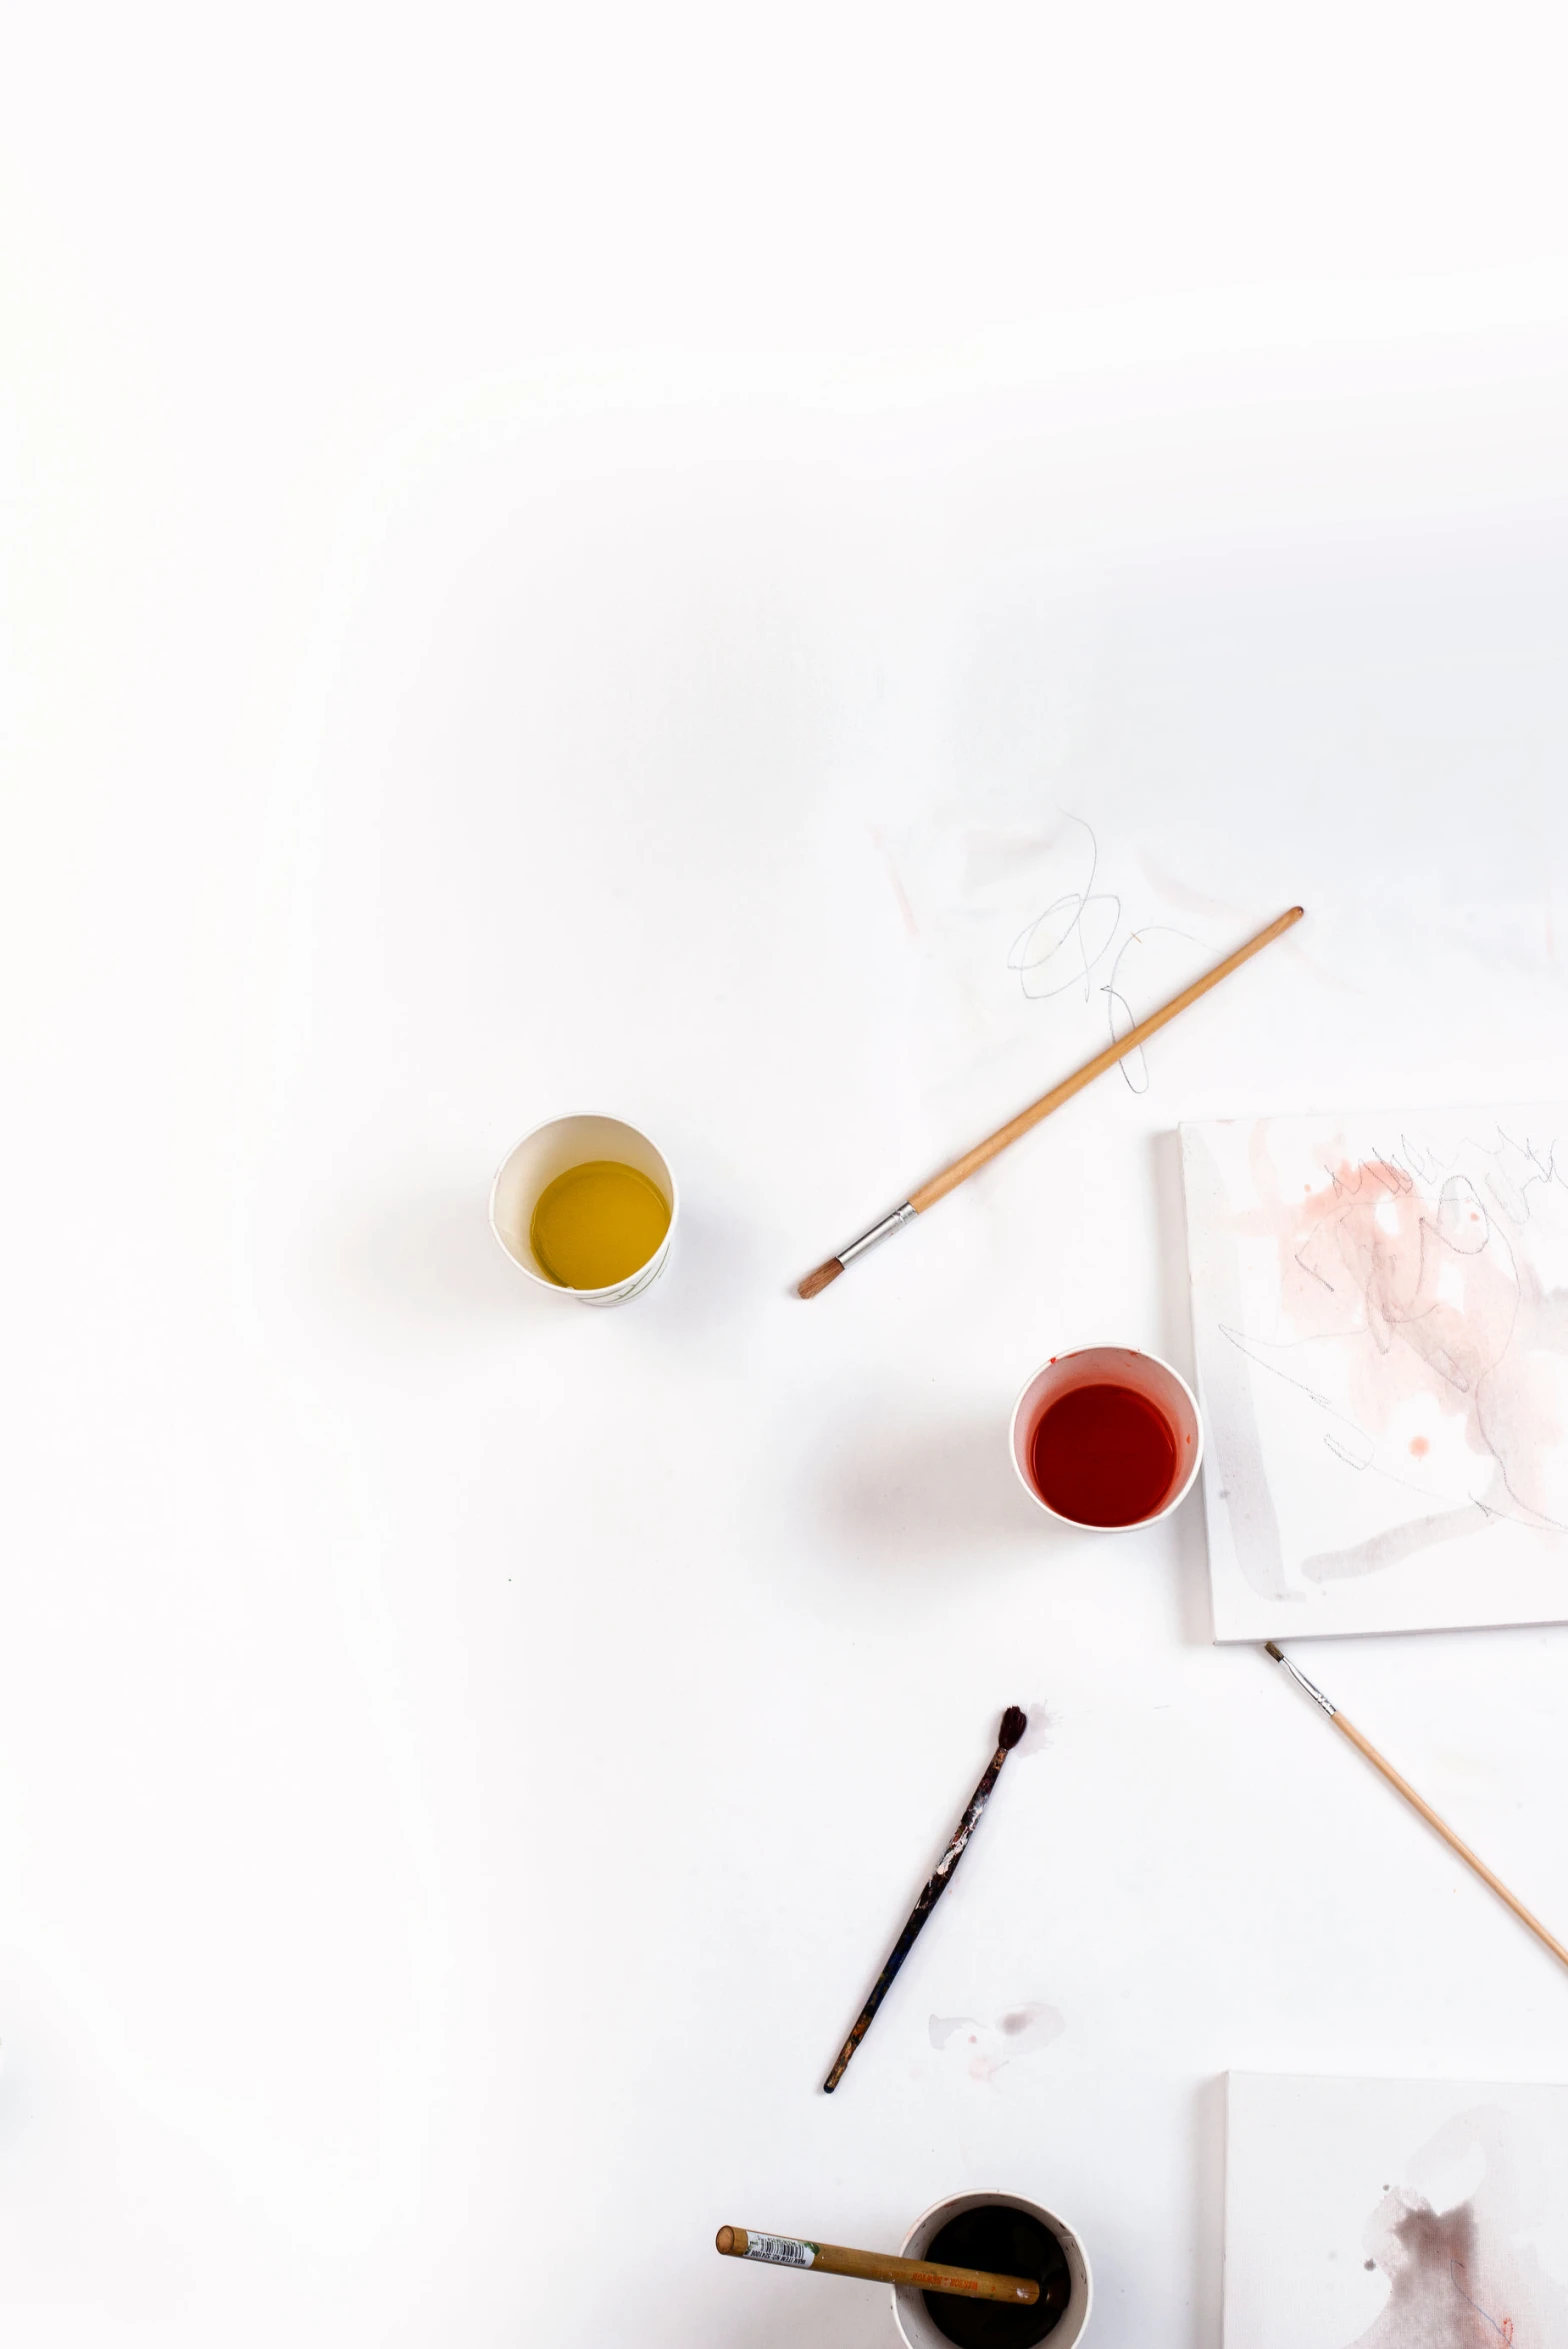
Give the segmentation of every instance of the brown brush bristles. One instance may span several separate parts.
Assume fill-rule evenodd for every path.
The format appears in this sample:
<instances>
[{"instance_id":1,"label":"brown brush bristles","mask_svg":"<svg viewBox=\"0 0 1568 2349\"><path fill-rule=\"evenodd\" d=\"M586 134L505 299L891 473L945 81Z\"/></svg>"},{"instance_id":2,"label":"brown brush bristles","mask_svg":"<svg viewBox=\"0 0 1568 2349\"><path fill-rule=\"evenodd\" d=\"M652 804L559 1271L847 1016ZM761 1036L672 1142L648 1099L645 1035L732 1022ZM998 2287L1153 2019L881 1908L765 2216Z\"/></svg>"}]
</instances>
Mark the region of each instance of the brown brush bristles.
<instances>
[{"instance_id":1,"label":"brown brush bristles","mask_svg":"<svg viewBox=\"0 0 1568 2349\"><path fill-rule=\"evenodd\" d=\"M1005 1712L1000 1726L999 1743L1004 1750L1009 1750L1019 1742L1027 1727L1027 1714L1018 1706L1011 1706Z\"/></svg>"},{"instance_id":2,"label":"brown brush bristles","mask_svg":"<svg viewBox=\"0 0 1568 2349\"><path fill-rule=\"evenodd\" d=\"M1283 1657L1280 1649L1273 1641L1265 1642L1265 1650L1274 1660L1283 1661Z\"/></svg>"},{"instance_id":3,"label":"brown brush bristles","mask_svg":"<svg viewBox=\"0 0 1568 2349\"><path fill-rule=\"evenodd\" d=\"M844 1268L840 1260L835 1257L828 1260L810 1273L798 1284L797 1295L803 1299L812 1299L841 1274Z\"/></svg>"}]
</instances>

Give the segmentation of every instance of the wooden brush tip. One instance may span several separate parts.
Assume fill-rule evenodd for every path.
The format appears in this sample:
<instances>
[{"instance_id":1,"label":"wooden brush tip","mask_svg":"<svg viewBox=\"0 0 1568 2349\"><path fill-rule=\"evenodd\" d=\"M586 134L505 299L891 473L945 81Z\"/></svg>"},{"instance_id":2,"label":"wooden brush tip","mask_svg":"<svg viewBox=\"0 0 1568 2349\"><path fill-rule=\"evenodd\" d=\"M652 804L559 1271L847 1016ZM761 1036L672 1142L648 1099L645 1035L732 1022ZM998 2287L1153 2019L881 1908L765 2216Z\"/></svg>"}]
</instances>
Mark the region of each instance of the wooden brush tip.
<instances>
[{"instance_id":1,"label":"wooden brush tip","mask_svg":"<svg viewBox=\"0 0 1568 2349\"><path fill-rule=\"evenodd\" d=\"M723 2255L737 2255L740 2248L736 2242L737 2230L727 2224L718 2230L715 2239L716 2250Z\"/></svg>"},{"instance_id":2,"label":"wooden brush tip","mask_svg":"<svg viewBox=\"0 0 1568 2349\"><path fill-rule=\"evenodd\" d=\"M999 1744L1005 1750L1011 1750L1023 1736L1027 1727L1027 1714L1018 1706L1012 1706L1007 1709L1002 1718L999 1735Z\"/></svg>"},{"instance_id":3,"label":"wooden brush tip","mask_svg":"<svg viewBox=\"0 0 1568 2349\"><path fill-rule=\"evenodd\" d=\"M817 1295L841 1274L844 1269L842 1262L836 1257L828 1260L810 1273L798 1284L797 1293L800 1298L809 1300Z\"/></svg>"}]
</instances>

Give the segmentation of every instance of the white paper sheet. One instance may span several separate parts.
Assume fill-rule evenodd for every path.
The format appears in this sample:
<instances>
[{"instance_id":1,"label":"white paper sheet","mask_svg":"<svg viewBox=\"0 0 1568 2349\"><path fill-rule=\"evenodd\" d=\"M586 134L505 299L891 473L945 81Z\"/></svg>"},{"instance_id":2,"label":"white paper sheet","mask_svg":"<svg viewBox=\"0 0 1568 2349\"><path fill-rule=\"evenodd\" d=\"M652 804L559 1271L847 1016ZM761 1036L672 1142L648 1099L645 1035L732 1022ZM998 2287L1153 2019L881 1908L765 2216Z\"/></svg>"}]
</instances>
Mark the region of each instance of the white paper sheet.
<instances>
[{"instance_id":1,"label":"white paper sheet","mask_svg":"<svg viewBox=\"0 0 1568 2349\"><path fill-rule=\"evenodd\" d=\"M1181 1130L1197 1367L1207 1438L1204 1484L1216 1637L1224 1640L1568 1619L1568 1107L1489 1108L1185 1124Z\"/></svg>"}]
</instances>

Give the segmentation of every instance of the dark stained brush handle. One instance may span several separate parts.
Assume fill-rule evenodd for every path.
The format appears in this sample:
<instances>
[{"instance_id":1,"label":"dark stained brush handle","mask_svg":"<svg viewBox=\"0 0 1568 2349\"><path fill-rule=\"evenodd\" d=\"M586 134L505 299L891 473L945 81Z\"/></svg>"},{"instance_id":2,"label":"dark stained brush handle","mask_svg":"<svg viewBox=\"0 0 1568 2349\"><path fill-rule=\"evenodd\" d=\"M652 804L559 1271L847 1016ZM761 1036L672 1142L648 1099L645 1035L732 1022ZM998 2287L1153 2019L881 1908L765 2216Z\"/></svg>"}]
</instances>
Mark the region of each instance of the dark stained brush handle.
<instances>
[{"instance_id":1,"label":"dark stained brush handle","mask_svg":"<svg viewBox=\"0 0 1568 2349\"><path fill-rule=\"evenodd\" d=\"M904 1962L941 1895L948 1888L959 1861L991 1795L1009 1749L999 1744L936 1870L925 1885L864 2006L825 2081L823 2093L834 2092Z\"/></svg>"}]
</instances>

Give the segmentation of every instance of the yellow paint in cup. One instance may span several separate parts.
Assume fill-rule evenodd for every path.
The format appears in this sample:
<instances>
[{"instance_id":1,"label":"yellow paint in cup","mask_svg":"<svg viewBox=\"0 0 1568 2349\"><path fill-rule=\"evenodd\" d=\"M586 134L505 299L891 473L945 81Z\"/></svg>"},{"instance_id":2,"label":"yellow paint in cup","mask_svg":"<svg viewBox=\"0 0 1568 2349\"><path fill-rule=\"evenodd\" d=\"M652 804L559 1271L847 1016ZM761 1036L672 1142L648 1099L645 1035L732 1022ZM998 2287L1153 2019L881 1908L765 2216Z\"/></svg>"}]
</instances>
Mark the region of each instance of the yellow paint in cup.
<instances>
[{"instance_id":1,"label":"yellow paint in cup","mask_svg":"<svg viewBox=\"0 0 1568 2349\"><path fill-rule=\"evenodd\" d=\"M619 1304L641 1294L660 1276L669 1255L680 1210L677 1183L668 1161L643 1132L622 1120L593 1113L556 1118L532 1129L504 1158L491 1185L490 1220L495 1237L510 1260L528 1279L558 1297L596 1308Z\"/></svg>"},{"instance_id":2,"label":"yellow paint in cup","mask_svg":"<svg viewBox=\"0 0 1568 2349\"><path fill-rule=\"evenodd\" d=\"M581 1290L601 1290L626 1280L648 1262L663 1242L671 1221L670 1205L649 1177L624 1162L600 1158L570 1168L550 1181L538 1197L530 1222L529 1243L537 1263L559 1286Z\"/></svg>"}]
</instances>

